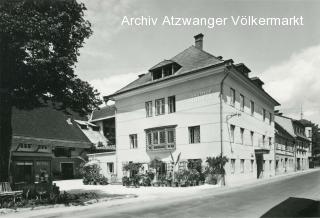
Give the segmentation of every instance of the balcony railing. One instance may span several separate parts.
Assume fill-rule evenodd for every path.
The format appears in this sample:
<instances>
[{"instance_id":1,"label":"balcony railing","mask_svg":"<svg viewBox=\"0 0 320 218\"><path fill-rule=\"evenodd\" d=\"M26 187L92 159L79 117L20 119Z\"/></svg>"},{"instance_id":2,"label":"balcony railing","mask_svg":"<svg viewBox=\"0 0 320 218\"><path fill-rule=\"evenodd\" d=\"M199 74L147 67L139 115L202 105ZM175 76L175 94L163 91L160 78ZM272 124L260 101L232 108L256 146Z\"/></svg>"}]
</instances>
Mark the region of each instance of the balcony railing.
<instances>
[{"instance_id":1,"label":"balcony railing","mask_svg":"<svg viewBox=\"0 0 320 218\"><path fill-rule=\"evenodd\" d=\"M165 144L157 144L147 145L146 148L147 151L162 151L171 150L175 150L176 146L175 147L175 143L167 143Z\"/></svg>"}]
</instances>

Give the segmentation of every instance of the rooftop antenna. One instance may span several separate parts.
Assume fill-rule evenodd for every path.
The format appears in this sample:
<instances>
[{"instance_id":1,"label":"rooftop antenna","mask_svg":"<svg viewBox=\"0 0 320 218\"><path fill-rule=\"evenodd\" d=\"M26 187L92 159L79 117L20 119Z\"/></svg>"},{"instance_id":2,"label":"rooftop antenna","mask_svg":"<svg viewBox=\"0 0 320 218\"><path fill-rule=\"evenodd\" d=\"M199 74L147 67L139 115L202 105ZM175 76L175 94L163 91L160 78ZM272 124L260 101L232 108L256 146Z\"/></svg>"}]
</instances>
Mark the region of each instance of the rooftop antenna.
<instances>
[{"instance_id":1,"label":"rooftop antenna","mask_svg":"<svg viewBox=\"0 0 320 218\"><path fill-rule=\"evenodd\" d=\"M303 118L303 108L301 103L301 111L300 116L301 114L301 121Z\"/></svg>"}]
</instances>

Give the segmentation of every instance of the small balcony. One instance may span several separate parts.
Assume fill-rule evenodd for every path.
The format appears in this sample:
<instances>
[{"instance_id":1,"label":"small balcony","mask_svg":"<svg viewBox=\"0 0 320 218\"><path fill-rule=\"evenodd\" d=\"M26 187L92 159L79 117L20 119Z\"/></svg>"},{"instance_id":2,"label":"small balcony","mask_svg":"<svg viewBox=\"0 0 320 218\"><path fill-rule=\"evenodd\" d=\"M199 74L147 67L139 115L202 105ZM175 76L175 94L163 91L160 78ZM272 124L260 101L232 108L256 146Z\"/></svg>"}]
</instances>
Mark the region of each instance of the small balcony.
<instances>
[{"instance_id":1,"label":"small balcony","mask_svg":"<svg viewBox=\"0 0 320 218\"><path fill-rule=\"evenodd\" d=\"M155 144L147 145L146 148L147 151L171 151L176 149L175 143L167 143L163 144Z\"/></svg>"},{"instance_id":2,"label":"small balcony","mask_svg":"<svg viewBox=\"0 0 320 218\"><path fill-rule=\"evenodd\" d=\"M254 150L255 148L255 153L260 154L266 154L270 152L271 146L272 145L270 145L265 141L259 141L257 145L255 145Z\"/></svg>"}]
</instances>

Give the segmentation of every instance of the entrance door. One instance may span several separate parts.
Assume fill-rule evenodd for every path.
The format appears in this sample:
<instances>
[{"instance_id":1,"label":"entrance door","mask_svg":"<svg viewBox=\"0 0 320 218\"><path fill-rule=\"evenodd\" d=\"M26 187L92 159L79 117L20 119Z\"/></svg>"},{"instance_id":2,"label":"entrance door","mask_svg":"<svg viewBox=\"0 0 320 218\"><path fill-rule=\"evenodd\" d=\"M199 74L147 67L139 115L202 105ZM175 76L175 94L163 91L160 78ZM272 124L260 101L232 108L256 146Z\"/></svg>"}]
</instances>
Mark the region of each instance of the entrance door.
<instances>
[{"instance_id":1,"label":"entrance door","mask_svg":"<svg viewBox=\"0 0 320 218\"><path fill-rule=\"evenodd\" d=\"M61 165L61 171L62 179L73 179L74 177L73 163L60 163Z\"/></svg>"},{"instance_id":2,"label":"entrance door","mask_svg":"<svg viewBox=\"0 0 320 218\"><path fill-rule=\"evenodd\" d=\"M258 180L260 178L262 178L263 170L263 158L262 154L256 154L257 171L257 176Z\"/></svg>"},{"instance_id":3,"label":"entrance door","mask_svg":"<svg viewBox=\"0 0 320 218\"><path fill-rule=\"evenodd\" d=\"M300 158L297 158L297 170L301 170L301 167Z\"/></svg>"}]
</instances>

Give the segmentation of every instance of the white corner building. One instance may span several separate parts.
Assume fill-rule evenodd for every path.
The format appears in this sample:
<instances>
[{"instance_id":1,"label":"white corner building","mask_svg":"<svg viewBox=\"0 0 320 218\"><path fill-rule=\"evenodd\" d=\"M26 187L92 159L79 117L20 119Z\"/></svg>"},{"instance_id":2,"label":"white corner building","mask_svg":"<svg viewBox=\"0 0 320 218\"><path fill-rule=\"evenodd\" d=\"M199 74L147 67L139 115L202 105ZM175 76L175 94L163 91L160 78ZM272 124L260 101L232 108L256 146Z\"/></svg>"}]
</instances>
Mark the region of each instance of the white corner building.
<instances>
[{"instance_id":1,"label":"white corner building","mask_svg":"<svg viewBox=\"0 0 320 218\"><path fill-rule=\"evenodd\" d=\"M134 81L110 96L105 96L106 101L115 100L116 154L115 173L119 181L127 173L123 171L123 164L130 162L136 162L145 163L145 171L149 162L154 159L160 159L166 163L165 169L168 171L172 170L170 153L175 159L181 152L181 166L189 159L202 159L203 166L207 157L225 155L229 160L225 167L226 173L226 184L232 184L242 181L275 176L274 121L274 108L280 104L270 96L263 88L263 82L257 77L249 77L250 69L242 63L236 64L231 59L225 60L220 56L215 56L203 50L203 34L195 35L195 45L189 47L172 58L163 61L154 66L145 74L141 75Z\"/></svg>"}]
</instances>

